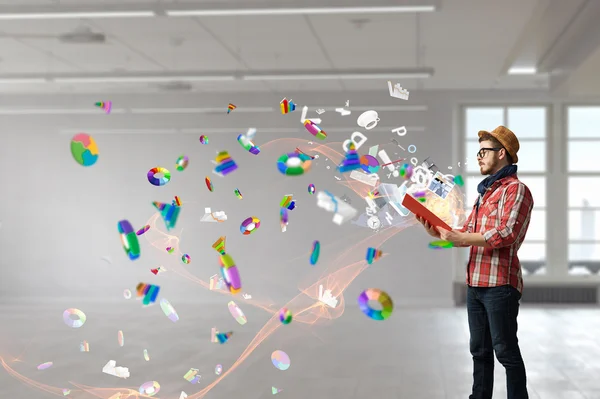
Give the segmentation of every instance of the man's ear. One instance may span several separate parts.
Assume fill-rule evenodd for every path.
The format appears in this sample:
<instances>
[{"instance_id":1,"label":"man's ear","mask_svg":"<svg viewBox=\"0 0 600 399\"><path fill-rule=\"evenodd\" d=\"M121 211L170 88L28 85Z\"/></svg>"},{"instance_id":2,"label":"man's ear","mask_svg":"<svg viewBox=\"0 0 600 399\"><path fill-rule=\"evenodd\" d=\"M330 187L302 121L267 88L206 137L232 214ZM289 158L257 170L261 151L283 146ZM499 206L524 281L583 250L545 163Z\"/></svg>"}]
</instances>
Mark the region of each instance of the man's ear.
<instances>
[{"instance_id":1,"label":"man's ear","mask_svg":"<svg viewBox=\"0 0 600 399\"><path fill-rule=\"evenodd\" d=\"M502 148L499 152L499 159L505 159L507 156L507 150L504 148Z\"/></svg>"}]
</instances>

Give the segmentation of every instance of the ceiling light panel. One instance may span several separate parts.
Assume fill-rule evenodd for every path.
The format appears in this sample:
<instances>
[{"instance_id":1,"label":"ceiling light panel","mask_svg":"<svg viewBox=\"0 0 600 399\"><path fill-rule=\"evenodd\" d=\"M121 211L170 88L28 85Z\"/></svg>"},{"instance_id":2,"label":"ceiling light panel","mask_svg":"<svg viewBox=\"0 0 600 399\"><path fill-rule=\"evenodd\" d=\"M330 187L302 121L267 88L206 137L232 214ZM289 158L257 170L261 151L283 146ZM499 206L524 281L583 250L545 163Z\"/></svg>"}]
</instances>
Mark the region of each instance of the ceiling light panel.
<instances>
[{"instance_id":1,"label":"ceiling light panel","mask_svg":"<svg viewBox=\"0 0 600 399\"><path fill-rule=\"evenodd\" d=\"M166 10L165 15L173 17L182 17L239 16L299 15L348 14L365 14L398 13L408 13L431 12L437 10L433 4L426 6L386 6L380 7L376 6L372 7L324 7L302 8L267 8L245 9L197 10Z\"/></svg>"}]
</instances>

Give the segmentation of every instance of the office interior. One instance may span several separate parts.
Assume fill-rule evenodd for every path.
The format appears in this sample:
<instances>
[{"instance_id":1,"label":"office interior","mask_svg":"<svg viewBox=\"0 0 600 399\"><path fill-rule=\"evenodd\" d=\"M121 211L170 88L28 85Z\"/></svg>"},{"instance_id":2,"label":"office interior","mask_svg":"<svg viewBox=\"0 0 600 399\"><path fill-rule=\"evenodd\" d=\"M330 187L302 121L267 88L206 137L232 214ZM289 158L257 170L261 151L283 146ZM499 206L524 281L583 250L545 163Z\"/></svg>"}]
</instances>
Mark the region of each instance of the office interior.
<instances>
[{"instance_id":1,"label":"office interior","mask_svg":"<svg viewBox=\"0 0 600 399\"><path fill-rule=\"evenodd\" d=\"M363 156L375 145L397 163L378 171L380 182L401 186L406 178L391 174L416 157L415 167L426 161L445 175L461 176L465 183L453 188L461 200L455 210L461 221L471 212L482 177L477 164L478 131L506 125L520 140L518 176L531 190L535 204L526 238L519 252L524 284L519 316L519 342L527 370L529 398L600 399L599 287L600 283L600 48L600 2L589 0L326 0L225 0L219 1L183 0L0 0L0 248L0 397L15 398L222 398L231 395L254 399L276 396L287 398L468 398L472 383L465 277L468 248L430 249L431 238L410 214L382 217L375 229L365 217L369 187L335 170L345 158L343 143L357 131L367 139L356 151ZM394 311L387 320L373 320L362 312L357 299L368 288L380 289L393 299ZM224 287L215 243L221 236L239 271L243 286L235 295ZM94 165L84 166L72 156L72 138L82 133L93 138L99 153ZM308 154L313 166L300 176L283 175L276 166L281 156L296 151ZM333 221L334 214L317 204L321 192L328 192L358 212L340 225ZM117 225L127 219L135 230L151 226L139 237L140 257L130 260ZM173 206L176 195L182 202L176 225L168 229L155 203ZM218 153L225 150L238 169L222 177L214 173ZM144 307L136 289L140 283L161 287L155 303ZM79 309L87 317L81 328L69 328L62 316L67 309ZM156 166L170 170L170 181L160 187L150 184L147 175ZM496 359L494 397L506 397L505 370ZM282 233L281 200L291 194L296 206L286 211L289 222ZM377 112L377 124L368 130L356 120L371 109ZM302 120L311 119L327 135L323 141L308 132ZM237 140L253 127L256 155ZM108 361L128 370L126 378L103 372ZM250 234L243 234L241 224L253 216L261 221ZM160 305L166 298L179 317L174 323ZM381 251L370 265L364 257L369 246ZM283 307L294 316L288 325L279 320ZM215 342L214 331L231 334L223 344ZM311 264L315 240L321 245L318 262ZM282 368L278 351L288 354L290 368ZM190 159L183 171L175 165L181 155ZM213 212L225 212L227 219L217 222ZM244 315L230 311L231 300Z\"/></svg>"}]
</instances>

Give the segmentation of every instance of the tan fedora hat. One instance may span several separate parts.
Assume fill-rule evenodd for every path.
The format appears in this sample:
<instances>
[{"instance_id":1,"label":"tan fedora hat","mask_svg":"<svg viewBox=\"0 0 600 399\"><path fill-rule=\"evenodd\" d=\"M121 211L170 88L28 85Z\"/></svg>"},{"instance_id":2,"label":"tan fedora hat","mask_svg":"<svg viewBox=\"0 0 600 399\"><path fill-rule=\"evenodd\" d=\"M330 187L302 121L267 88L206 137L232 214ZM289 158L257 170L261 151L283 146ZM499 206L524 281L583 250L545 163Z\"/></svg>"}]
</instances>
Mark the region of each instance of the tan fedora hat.
<instances>
[{"instance_id":1,"label":"tan fedora hat","mask_svg":"<svg viewBox=\"0 0 600 399\"><path fill-rule=\"evenodd\" d=\"M489 134L499 141L506 150L510 155L515 165L518 161L517 151L518 153L520 146L518 139L515 134L509 129L504 126L499 126L490 132L482 130L477 133L480 138L485 133Z\"/></svg>"}]
</instances>

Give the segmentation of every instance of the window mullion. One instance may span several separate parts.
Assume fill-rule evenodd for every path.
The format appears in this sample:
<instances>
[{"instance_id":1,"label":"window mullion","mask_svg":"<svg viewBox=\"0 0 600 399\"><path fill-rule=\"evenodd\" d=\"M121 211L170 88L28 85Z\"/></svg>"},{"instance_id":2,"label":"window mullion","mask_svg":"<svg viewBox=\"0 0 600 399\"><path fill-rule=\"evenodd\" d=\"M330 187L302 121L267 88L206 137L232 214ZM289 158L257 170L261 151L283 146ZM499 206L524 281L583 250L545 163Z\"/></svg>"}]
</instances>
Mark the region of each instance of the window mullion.
<instances>
[{"instance_id":1,"label":"window mullion","mask_svg":"<svg viewBox=\"0 0 600 399\"><path fill-rule=\"evenodd\" d=\"M547 250L548 266L548 274L553 280L562 281L568 276L568 228L553 228L553 226L568 226L568 192L565 188L568 184L568 180L565 167L567 158L566 139L566 121L564 117L566 111L560 102L555 102L550 111L547 150L547 169L552 177L546 183L547 209L547 222L552 214L552 222L546 224L548 244Z\"/></svg>"}]
</instances>

